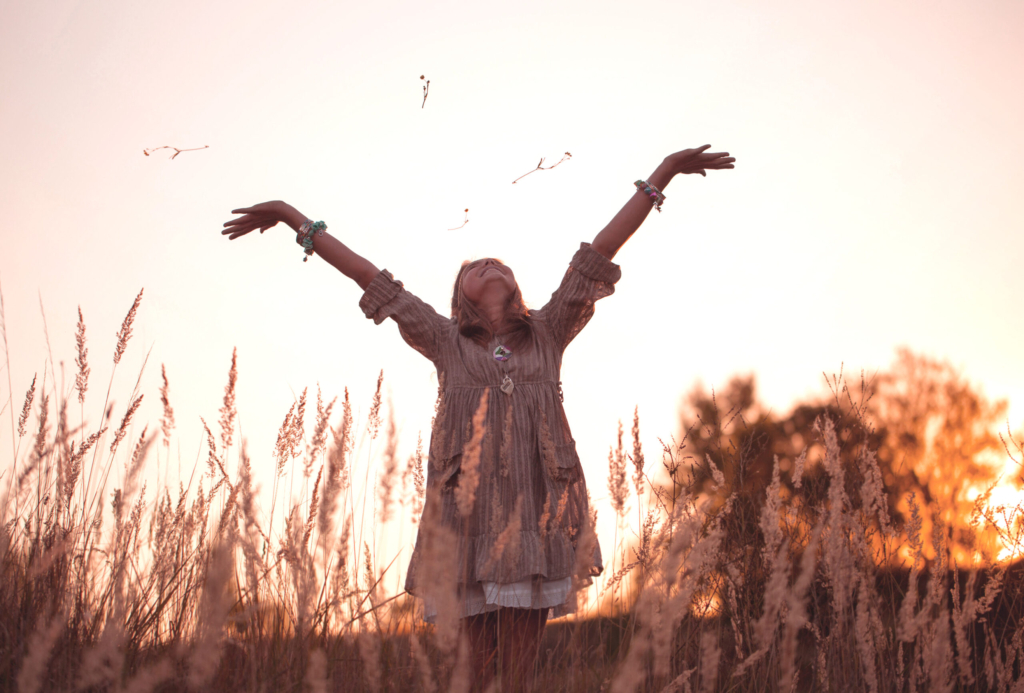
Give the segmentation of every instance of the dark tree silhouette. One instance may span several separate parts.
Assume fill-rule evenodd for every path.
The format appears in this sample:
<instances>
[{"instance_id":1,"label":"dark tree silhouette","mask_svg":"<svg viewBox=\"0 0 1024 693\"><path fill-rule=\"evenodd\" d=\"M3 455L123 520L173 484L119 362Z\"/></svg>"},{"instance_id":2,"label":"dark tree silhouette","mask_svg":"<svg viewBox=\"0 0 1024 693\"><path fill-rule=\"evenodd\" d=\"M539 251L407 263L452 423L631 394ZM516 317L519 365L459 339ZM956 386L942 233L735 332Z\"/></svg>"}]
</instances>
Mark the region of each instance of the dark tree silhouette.
<instances>
[{"instance_id":1,"label":"dark tree silhouette","mask_svg":"<svg viewBox=\"0 0 1024 693\"><path fill-rule=\"evenodd\" d=\"M731 494L739 516L755 524L766 489L771 482L775 457L779 460L783 493L793 495L794 473L803 453L800 495L809 508L826 503L828 480L821 462L824 454L823 439L814 422L831 418L838 435L849 497L856 507L865 478L860 460L865 451L874 451L888 498L890 516L900 525L909 515L908 495L913 492L924 509L924 536L930 536L933 520L939 520L947 532L954 558L965 561L976 549L996 553L1001 547L993 530L977 520L974 500L999 479L1006 452L996 433L1008 409L1005 401L991 402L950 364L900 348L890 369L848 385L841 376L826 377L830 387L822 396L796 405L783 415L759 402L754 375L735 376L717 393L698 384L688 393L681 419L681 464L671 482L708 496L719 505ZM715 484L715 468L725 477L725 485ZM1002 479L1002 483L1019 485L1020 479Z\"/></svg>"}]
</instances>

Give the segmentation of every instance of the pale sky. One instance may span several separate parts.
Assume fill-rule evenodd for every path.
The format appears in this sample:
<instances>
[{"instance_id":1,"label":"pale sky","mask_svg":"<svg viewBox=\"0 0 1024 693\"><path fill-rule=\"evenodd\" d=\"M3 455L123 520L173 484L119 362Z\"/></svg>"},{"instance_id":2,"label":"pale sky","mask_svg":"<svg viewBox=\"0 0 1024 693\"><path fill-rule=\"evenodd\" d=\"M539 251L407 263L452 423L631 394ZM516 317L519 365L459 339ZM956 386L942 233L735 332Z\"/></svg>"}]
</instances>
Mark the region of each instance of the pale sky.
<instances>
[{"instance_id":1,"label":"pale sky","mask_svg":"<svg viewBox=\"0 0 1024 693\"><path fill-rule=\"evenodd\" d=\"M376 327L358 310L359 287L317 258L308 263L285 228L229 242L218 234L231 209L273 199L287 200L444 314L461 260L496 255L512 266L530 306L543 306L581 241L591 241L666 154L706 143L737 158L736 170L677 178L665 191L667 200L617 256L623 279L565 355L565 406L593 495L605 515L607 456L619 418L627 424L638 405L647 460L658 463L658 438L676 434L680 399L696 380L721 388L734 373L756 372L764 401L779 411L823 388L821 371L871 372L889 365L898 344L953 362L991 398L1009 398L1014 429L1024 422L1023 314L1024 170L1024 2L607 2L422 2L0 1L0 267L15 408L46 356L40 297L54 354L72 381L77 306L85 313L93 371L86 420L98 421L116 332L138 289L146 289L132 341L112 386L118 421L147 350L140 421L158 425L160 363L168 368L182 465L190 470L201 442L200 416L216 421L233 346L239 350L238 407L258 479L269 479L273 438L294 394L319 382L328 399L348 388L364 416L380 368L397 410L405 456L428 426L437 387L431 364L403 343L392 321ZM0 422L0 462L10 466L10 413ZM543 157L552 165L568 150L573 159L510 185ZM144 147L210 148L170 158L167 149L145 158ZM2 373L0 401L8 401L8 373ZM421 73L431 81L423 108Z\"/></svg>"}]
</instances>

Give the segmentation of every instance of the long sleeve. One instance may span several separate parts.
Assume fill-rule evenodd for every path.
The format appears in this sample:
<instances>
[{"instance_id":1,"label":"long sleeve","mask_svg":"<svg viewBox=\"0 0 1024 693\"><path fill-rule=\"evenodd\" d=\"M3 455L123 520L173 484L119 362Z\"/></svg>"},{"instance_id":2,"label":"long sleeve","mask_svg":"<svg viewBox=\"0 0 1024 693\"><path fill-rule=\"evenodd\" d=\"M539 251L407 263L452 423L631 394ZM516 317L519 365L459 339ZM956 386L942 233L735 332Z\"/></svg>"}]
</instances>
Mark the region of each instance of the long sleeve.
<instances>
[{"instance_id":1,"label":"long sleeve","mask_svg":"<svg viewBox=\"0 0 1024 693\"><path fill-rule=\"evenodd\" d=\"M369 284L359 302L359 306L368 318L379 324L390 316L398 325L400 334L407 343L431 361L436 362L439 352L439 342L441 335L451 328L451 320L440 315L432 307L404 289L403 284L393 278L390 272L384 269Z\"/></svg>"},{"instance_id":2,"label":"long sleeve","mask_svg":"<svg viewBox=\"0 0 1024 693\"><path fill-rule=\"evenodd\" d=\"M537 312L537 317L544 321L563 351L586 325L594 314L594 305L596 301L614 293L614 285L621 276L620 267L593 249L589 243L581 243L581 247L574 255L558 289L553 293L548 303Z\"/></svg>"}]
</instances>

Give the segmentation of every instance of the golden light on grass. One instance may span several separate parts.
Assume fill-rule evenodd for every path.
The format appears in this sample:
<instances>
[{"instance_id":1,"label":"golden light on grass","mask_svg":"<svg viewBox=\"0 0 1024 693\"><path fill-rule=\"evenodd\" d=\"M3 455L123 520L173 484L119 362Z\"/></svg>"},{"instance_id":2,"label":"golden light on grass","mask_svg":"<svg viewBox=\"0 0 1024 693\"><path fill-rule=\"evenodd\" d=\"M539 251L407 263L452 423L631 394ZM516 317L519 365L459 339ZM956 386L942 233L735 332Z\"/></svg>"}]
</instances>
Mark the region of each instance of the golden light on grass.
<instances>
[{"instance_id":1,"label":"golden light on grass","mask_svg":"<svg viewBox=\"0 0 1024 693\"><path fill-rule=\"evenodd\" d=\"M17 467L2 505L0 608L21 616L4 624L25 646L0 661L0 676L25 690L106 689L123 680L130 691L162 691L164 686L248 690L264 680L317 691L446 690L468 683L464 639L460 637L453 536L432 516L420 517L426 495L443 491L428 482L422 440L407 461L398 457L396 413L382 402L382 372L363 428L357 431L347 390L338 422L332 423L335 400L307 408L307 390L289 405L267 464L257 464L238 435L238 353L233 353L215 435L204 422L205 458L178 488L149 489L144 470L152 444L162 436L164 450L175 429L166 369L161 372L161 427L155 435L137 418L145 392L131 392L116 428L67 425L67 399L88 391L82 377L65 394L39 382L29 385L15 433ZM626 452L621 424L609 455L607 506L618 522L610 567L588 588L597 541L595 504L574 541L578 613L550 623L536 680L548 689L662 690L791 689L796 685L883 691L964 686L1006 691L1016 683L1018 646L1024 634L1024 577L1020 568L1023 493L1004 482L974 494L977 528L994 527L1002 547L992 561L980 548L969 566L959 560L941 509L909 493L891 510L876 450L850 446L864 410L853 407L815 419L815 435L789 459L776 455L764 485L744 484L754 454L748 446L711 446L700 464L687 454L695 438L664 444L660 477L644 458L634 409L632 455ZM518 503L487 528L498 539L484 560L497 564L515 559L524 541L548 537L566 510L566 497L546 503L540 526L523 526ZM417 527L426 551L416 581L435 596L436 622L424 623L416 599L389 586L407 570L408 552L388 539ZM487 479L476 459L486 430L486 394L471 419L456 493L464 513ZM84 321L78 316L77 367L86 370ZM260 494L254 468L271 469L271 488ZM118 361L129 345L131 321L127 318L118 339ZM115 463L125 470L118 487L103 483ZM1013 458L1021 444L1009 431L1005 450ZM705 431L721 438L723 430L707 423Z\"/></svg>"}]
</instances>

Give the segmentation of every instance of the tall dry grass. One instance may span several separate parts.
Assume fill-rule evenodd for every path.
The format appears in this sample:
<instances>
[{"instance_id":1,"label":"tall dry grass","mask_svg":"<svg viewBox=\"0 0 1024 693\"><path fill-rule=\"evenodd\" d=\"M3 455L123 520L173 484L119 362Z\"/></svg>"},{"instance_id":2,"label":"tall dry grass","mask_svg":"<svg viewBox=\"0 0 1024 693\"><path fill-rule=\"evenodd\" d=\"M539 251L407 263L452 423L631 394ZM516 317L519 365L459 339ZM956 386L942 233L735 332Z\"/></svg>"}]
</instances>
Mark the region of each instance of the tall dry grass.
<instances>
[{"instance_id":1,"label":"tall dry grass","mask_svg":"<svg viewBox=\"0 0 1024 693\"><path fill-rule=\"evenodd\" d=\"M237 352L232 357L215 433L204 421L205 463L175 488L149 489L145 469L159 455L169 455L174 432L173 383L162 368L160 429L134 421L144 395L135 386L118 415L109 410L109 385L98 424L84 419L90 372L85 323L80 310L75 349L77 372L73 387L61 393L51 375L33 379L20 406L10 398L11 463L0 508L0 691L175 691L184 690L437 691L470 689L468 650L459 635L451 548L457 541L421 510L428 494L422 438L410 460L399 460L393 409L383 432L382 373L365 423L357 422L346 390L338 418L318 390L315 413L306 391L288 406L271 457L269 490L259 494L246 441L237 441ZM948 559L948 528L937 525L924 537L919 504L910 498L911 520L899 526L890 515L880 472L872 449L843 450L854 429L866 425L849 390L837 385L834 393L846 416L817 421L817 438L796 462L788 486L777 463L768 488L750 489L742 475L755 450L720 448L722 464L688 457L686 438L663 443L659 462L648 462L640 442L640 418L634 410L631 447L624 443L621 424L610 452L607 486L617 527L606 573L592 587L577 579L579 612L549 624L537 664L536 689L576 691L1014 691L1024 689L1023 571L980 554L974 565L956 566ZM415 599L395 589L405 569L399 553L384 553L384 525L408 542L419 529L434 553L424 560L420 582L434 587L440 606L436 624L424 624ZM991 507L983 494L970 521L997 527L1009 546L1020 546L1020 508ZM474 471L487 397L475 418L458 491L460 509L471 507L481 480ZM585 577L596 536L593 513L577 539L578 574ZM501 552L517 552L521 520L514 508L506 527L493 527ZM111 375L128 348L141 291L117 336ZM1024 446L1008 432L1004 442L1009 456L1024 456ZM546 507L543 531L565 508ZM707 424L704 437L724 441L720 427ZM73 397L80 404L76 425L67 411ZM697 479L711 479L714 488L697 493Z\"/></svg>"}]
</instances>

